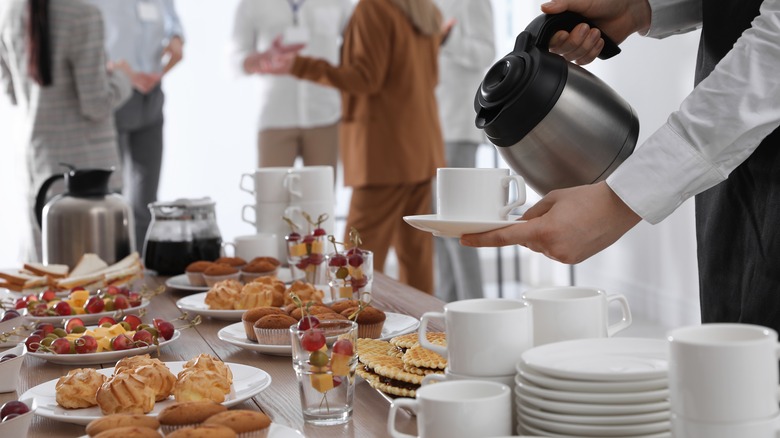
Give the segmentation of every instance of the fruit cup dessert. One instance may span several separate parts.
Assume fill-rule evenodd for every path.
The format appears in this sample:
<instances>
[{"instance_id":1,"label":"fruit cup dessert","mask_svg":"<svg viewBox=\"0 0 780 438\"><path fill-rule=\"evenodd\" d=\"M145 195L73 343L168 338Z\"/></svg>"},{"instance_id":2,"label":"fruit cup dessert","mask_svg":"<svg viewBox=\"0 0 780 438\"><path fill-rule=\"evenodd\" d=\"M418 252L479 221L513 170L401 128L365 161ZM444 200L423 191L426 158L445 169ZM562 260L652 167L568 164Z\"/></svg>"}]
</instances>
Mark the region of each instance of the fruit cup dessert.
<instances>
[{"instance_id":1,"label":"fruit cup dessert","mask_svg":"<svg viewBox=\"0 0 780 438\"><path fill-rule=\"evenodd\" d=\"M303 277L306 282L312 284L317 284L321 282L322 276L321 268L325 260L325 256L324 252L325 248L327 233L320 225L328 218L328 214L321 214L316 221L312 221L310 216L304 212L303 215L306 219L311 229L310 233L302 235L296 231L298 227L290 218L283 218L290 224L292 231L285 238L287 245L288 261L293 271L293 278Z\"/></svg>"},{"instance_id":2,"label":"fruit cup dessert","mask_svg":"<svg viewBox=\"0 0 780 438\"><path fill-rule=\"evenodd\" d=\"M373 252L359 248L361 241L358 232L353 228L350 232L350 247L343 253L338 250L339 243L330 235L329 239L335 251L327 255L327 271L328 281L331 291L331 299L334 301L346 299L360 299L362 294L370 292L373 275Z\"/></svg>"}]
</instances>

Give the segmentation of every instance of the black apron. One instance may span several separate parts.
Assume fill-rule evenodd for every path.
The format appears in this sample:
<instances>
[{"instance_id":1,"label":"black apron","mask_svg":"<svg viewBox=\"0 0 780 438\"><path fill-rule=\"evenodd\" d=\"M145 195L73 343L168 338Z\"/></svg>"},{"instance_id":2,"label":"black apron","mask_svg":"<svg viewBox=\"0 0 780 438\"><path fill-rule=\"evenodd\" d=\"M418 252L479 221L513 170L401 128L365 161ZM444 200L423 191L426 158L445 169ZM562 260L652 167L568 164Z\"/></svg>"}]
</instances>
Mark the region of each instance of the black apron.
<instances>
[{"instance_id":1,"label":"black apron","mask_svg":"<svg viewBox=\"0 0 780 438\"><path fill-rule=\"evenodd\" d=\"M780 331L780 130L775 130L761 144L748 159L733 171L725 181L696 196L696 214L697 244L702 322L736 322L762 325ZM703 24L697 64L696 83L705 78L732 47L743 31L749 28L752 20L758 15L762 0L702 0Z\"/></svg>"}]
</instances>

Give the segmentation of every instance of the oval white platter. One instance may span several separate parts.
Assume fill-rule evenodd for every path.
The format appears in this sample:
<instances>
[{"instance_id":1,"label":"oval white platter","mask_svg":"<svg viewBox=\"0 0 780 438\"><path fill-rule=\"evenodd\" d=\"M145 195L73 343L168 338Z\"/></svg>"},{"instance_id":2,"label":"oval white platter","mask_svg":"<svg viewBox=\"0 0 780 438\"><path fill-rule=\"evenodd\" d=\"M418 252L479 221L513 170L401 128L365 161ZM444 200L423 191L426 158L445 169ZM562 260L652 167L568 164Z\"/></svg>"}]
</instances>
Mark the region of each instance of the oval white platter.
<instances>
[{"instance_id":1,"label":"oval white platter","mask_svg":"<svg viewBox=\"0 0 780 438\"><path fill-rule=\"evenodd\" d=\"M86 425L91 421L103 416L99 407L95 407L79 409L66 409L59 406L56 402L55 386L58 379L53 379L30 389L22 395L23 399L31 398L36 415L65 422ZM247 400L265 390L271 383L271 376L262 369L245 365L233 363L226 363L230 368L233 374L233 382L230 393L226 395L226 399L222 404L228 407L234 406ZM147 415L156 416L162 409L175 403L175 399L171 397L163 401L155 403L154 409ZM175 376L180 372L186 362L182 361L164 363ZM102 374L109 376L113 374L114 367L96 370Z\"/></svg>"},{"instance_id":2,"label":"oval white platter","mask_svg":"<svg viewBox=\"0 0 780 438\"><path fill-rule=\"evenodd\" d=\"M165 281L166 286L170 288L188 291L207 291L211 288L208 286L197 286L190 284L190 283L186 274L181 274L169 278ZM291 284L294 280L290 269L286 267L279 267L276 276L278 279L286 284Z\"/></svg>"},{"instance_id":3,"label":"oval white platter","mask_svg":"<svg viewBox=\"0 0 780 438\"><path fill-rule=\"evenodd\" d=\"M271 355L288 356L292 355L292 349L291 345L279 345L261 344L247 339L242 321L225 327L218 332L219 339L239 347L258 352ZM415 331L419 326L420 321L411 316L390 312L386 312L387 317L381 333L380 340L388 340L397 336Z\"/></svg>"},{"instance_id":4,"label":"oval white platter","mask_svg":"<svg viewBox=\"0 0 780 438\"><path fill-rule=\"evenodd\" d=\"M205 302L206 292L186 296L176 301L176 304L178 308L186 312L203 316L219 320L230 321L241 321L243 313L245 313L246 309L231 310L211 309ZM327 298L329 294L329 286L325 285L314 285L315 288L324 292ZM322 302L327 303L327 299Z\"/></svg>"},{"instance_id":5,"label":"oval white platter","mask_svg":"<svg viewBox=\"0 0 780 438\"><path fill-rule=\"evenodd\" d=\"M175 330L171 339L159 342L159 346L152 345L148 346L116 351L107 351L95 353L81 354L57 354L50 352L44 352L38 351L34 352L26 351L31 356L36 357L56 364L75 365L92 365L115 362L122 358L132 356L149 353L151 356L158 348L162 348L179 339L181 334L179 330Z\"/></svg>"},{"instance_id":6,"label":"oval white platter","mask_svg":"<svg viewBox=\"0 0 780 438\"><path fill-rule=\"evenodd\" d=\"M151 302L147 299L142 299L141 305L125 309L91 314L76 314L64 316L35 316L25 312L25 315L28 320L37 324L41 322L54 324L56 326L62 326L65 321L75 318L79 318L83 321L85 325L97 324L102 317L111 317L116 319L117 315L127 315L131 314L138 315L142 309L146 308Z\"/></svg>"}]
</instances>

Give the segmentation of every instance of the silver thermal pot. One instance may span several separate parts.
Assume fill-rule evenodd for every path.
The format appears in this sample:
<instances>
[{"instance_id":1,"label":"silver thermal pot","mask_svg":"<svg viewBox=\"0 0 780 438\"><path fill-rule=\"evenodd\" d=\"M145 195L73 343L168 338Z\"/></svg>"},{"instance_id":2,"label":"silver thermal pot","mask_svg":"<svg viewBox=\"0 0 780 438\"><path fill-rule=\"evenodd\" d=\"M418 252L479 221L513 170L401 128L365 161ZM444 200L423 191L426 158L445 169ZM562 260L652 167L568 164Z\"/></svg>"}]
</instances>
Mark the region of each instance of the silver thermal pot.
<instances>
[{"instance_id":1,"label":"silver thermal pot","mask_svg":"<svg viewBox=\"0 0 780 438\"><path fill-rule=\"evenodd\" d=\"M476 126L484 131L501 156L512 169L523 177L532 189L541 195L557 189L594 183L605 179L633 152L639 132L639 121L632 107L604 82L583 68L548 50L550 38L560 30L570 31L578 24L586 21L582 16L569 12L539 16L517 37L514 49L489 69L475 96ZM615 43L602 33L606 45L598 58L607 59L621 52Z\"/></svg>"},{"instance_id":2,"label":"silver thermal pot","mask_svg":"<svg viewBox=\"0 0 780 438\"><path fill-rule=\"evenodd\" d=\"M109 264L115 263L134 251L135 242L132 211L128 203L121 195L110 192L108 186L113 169L73 169L65 173L51 176L42 185L37 194L35 211L38 222L42 230L42 263L47 264L63 264L74 267L84 253L94 253ZM65 181L66 192L47 201L49 188L61 178Z\"/></svg>"}]
</instances>

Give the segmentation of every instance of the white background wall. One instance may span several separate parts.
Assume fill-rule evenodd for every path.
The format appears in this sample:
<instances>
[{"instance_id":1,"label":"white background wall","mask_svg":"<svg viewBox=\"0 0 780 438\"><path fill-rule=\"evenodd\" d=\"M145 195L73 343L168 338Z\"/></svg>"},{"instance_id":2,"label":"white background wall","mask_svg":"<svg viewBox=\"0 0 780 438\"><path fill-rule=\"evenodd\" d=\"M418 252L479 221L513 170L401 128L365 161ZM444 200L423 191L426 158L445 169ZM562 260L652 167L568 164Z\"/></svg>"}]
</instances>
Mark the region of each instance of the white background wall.
<instances>
[{"instance_id":1,"label":"white background wall","mask_svg":"<svg viewBox=\"0 0 780 438\"><path fill-rule=\"evenodd\" d=\"M176 2L186 33L185 59L163 82L167 96L164 165L159 196L161 200L207 196L216 200L219 226L225 239L253 232L253 227L240 219L242 205L252 202L251 196L238 190L240 174L253 171L256 162L255 141L256 106L252 79L234 77L228 72L226 49L237 0L225 0L217 3L205 0L189 0ZM695 323L699 319L692 205L690 201L662 223L655 226L642 223L609 249L576 267L575 274L576 283L627 294L635 312L667 326ZM622 46L623 53L610 61L597 61L588 68L616 89L638 111L641 126L640 141L657 129L691 89L698 33L660 41L631 36ZM0 97L0 206L0 267L15 267L21 265L20 248L26 222L22 214L24 202L24 146L19 141L18 123L22 115ZM513 280L514 256L518 257L523 287L553 284L567 284L570 269L536 254L511 248L483 250L486 279L495 281L496 253L502 255L505 279ZM516 36L539 11L540 1L494 0L499 57L510 50ZM492 148L486 145L480 152L479 166L492 166ZM339 191L337 214L346 212L349 191Z\"/></svg>"}]
</instances>

